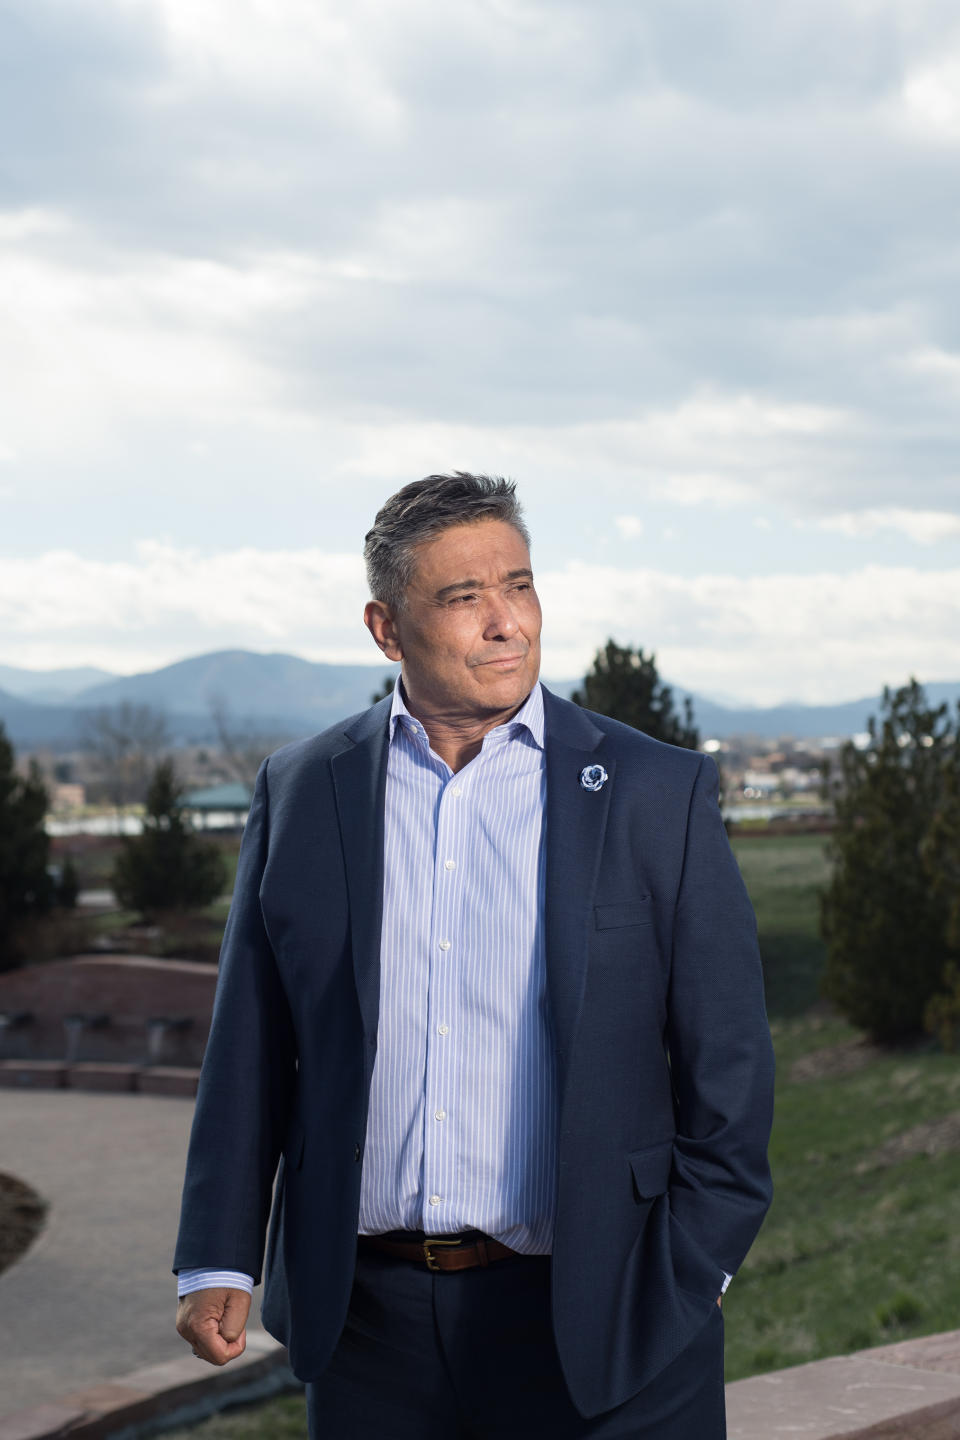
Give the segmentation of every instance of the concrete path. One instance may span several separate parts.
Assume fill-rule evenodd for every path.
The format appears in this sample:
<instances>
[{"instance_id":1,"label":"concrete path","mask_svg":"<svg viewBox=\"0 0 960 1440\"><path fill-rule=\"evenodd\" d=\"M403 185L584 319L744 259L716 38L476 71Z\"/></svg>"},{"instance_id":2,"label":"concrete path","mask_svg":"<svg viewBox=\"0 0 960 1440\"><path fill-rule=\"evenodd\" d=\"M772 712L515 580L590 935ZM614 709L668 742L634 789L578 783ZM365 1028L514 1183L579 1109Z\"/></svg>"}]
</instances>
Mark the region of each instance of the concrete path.
<instances>
[{"instance_id":1,"label":"concrete path","mask_svg":"<svg viewBox=\"0 0 960 1440\"><path fill-rule=\"evenodd\" d=\"M46 1229L25 1257L0 1276L0 1416L59 1397L63 1393L183 1356L186 1348L174 1330L175 1284L170 1267L178 1217L179 1195L193 1106L190 1100L156 1096L0 1089L0 1168L29 1182L51 1205Z\"/></svg>"}]
</instances>

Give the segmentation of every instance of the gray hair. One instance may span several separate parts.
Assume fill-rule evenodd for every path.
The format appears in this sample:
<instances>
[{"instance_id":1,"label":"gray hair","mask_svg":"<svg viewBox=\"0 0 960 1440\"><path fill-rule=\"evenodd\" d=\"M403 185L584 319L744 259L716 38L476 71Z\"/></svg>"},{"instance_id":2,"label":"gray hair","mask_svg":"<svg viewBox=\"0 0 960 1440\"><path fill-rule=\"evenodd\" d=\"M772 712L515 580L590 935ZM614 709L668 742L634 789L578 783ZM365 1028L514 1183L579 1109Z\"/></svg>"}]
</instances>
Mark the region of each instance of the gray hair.
<instances>
[{"instance_id":1,"label":"gray hair","mask_svg":"<svg viewBox=\"0 0 960 1440\"><path fill-rule=\"evenodd\" d=\"M530 537L522 516L522 507L516 496L516 483L499 476L478 475L457 471L452 474L436 474L408 484L385 502L365 538L364 552L368 581L373 598L388 605L396 612L402 608L406 591L414 573L418 546L455 526L487 520L498 520L511 525L529 546Z\"/></svg>"}]
</instances>

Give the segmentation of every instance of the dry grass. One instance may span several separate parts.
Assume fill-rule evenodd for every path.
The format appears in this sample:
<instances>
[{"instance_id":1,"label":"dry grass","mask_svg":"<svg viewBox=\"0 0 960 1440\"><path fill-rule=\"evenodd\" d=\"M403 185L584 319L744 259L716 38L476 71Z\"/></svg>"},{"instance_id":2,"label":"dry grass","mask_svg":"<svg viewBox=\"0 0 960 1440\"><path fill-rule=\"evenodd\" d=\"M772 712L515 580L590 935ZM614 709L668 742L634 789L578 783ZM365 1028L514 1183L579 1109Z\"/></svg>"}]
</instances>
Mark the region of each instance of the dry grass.
<instances>
[{"instance_id":1,"label":"dry grass","mask_svg":"<svg viewBox=\"0 0 960 1440\"><path fill-rule=\"evenodd\" d=\"M12 1265L26 1252L44 1226L47 1212L47 1203L27 1184L17 1177L0 1172L0 1273Z\"/></svg>"}]
</instances>

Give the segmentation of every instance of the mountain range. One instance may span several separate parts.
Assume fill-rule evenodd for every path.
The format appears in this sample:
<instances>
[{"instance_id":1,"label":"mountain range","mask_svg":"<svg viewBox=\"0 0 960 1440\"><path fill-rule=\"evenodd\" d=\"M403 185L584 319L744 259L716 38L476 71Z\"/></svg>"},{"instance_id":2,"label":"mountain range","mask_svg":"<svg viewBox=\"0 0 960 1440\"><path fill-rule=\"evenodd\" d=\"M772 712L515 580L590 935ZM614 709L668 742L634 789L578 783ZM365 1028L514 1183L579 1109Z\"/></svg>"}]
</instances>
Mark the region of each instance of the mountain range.
<instances>
[{"instance_id":1,"label":"mountain range","mask_svg":"<svg viewBox=\"0 0 960 1440\"><path fill-rule=\"evenodd\" d=\"M122 677L90 667L45 672L0 665L0 718L16 746L68 749L80 744L93 711L126 703L164 710L173 741L201 743L216 738L215 709L232 729L277 740L311 733L365 707L391 671L386 665L341 665L312 662L291 655L232 650L196 656L152 671ZM701 736L725 739L735 735L807 738L848 736L864 730L869 716L878 712L879 696L832 705L785 704L764 708L720 704L677 686L674 697L680 702L689 693ZM928 684L925 689L931 703L960 701L960 682ZM557 693L568 696L580 681L549 681L544 682Z\"/></svg>"}]
</instances>

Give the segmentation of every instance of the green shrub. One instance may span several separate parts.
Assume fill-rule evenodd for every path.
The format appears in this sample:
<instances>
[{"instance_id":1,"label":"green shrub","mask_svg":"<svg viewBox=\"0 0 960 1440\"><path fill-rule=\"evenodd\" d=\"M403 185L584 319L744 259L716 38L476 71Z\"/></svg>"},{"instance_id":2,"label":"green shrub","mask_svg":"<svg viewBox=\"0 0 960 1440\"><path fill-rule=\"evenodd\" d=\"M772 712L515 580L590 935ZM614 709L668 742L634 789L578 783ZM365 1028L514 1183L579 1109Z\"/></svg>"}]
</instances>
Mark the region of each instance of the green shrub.
<instances>
[{"instance_id":1,"label":"green shrub","mask_svg":"<svg viewBox=\"0 0 960 1440\"><path fill-rule=\"evenodd\" d=\"M54 882L48 870L50 845L44 826L48 798L38 766L32 762L28 776L24 777L16 772L13 747L0 723L0 970L11 968L27 958L24 945L25 929L35 918L48 912L54 903Z\"/></svg>"},{"instance_id":2,"label":"green shrub","mask_svg":"<svg viewBox=\"0 0 960 1440\"><path fill-rule=\"evenodd\" d=\"M911 1324L920 1319L924 1312L924 1307L921 1301L909 1291L900 1290L894 1295L889 1302L879 1307L875 1315L881 1328L888 1330Z\"/></svg>"},{"instance_id":3,"label":"green shrub","mask_svg":"<svg viewBox=\"0 0 960 1440\"><path fill-rule=\"evenodd\" d=\"M225 864L217 845L196 836L186 819L179 801L179 790L172 763L167 760L156 767L148 792L147 809L142 835L125 839L112 873L111 885L122 907L147 916L159 911L199 909L209 904L221 894L228 880Z\"/></svg>"},{"instance_id":4,"label":"green shrub","mask_svg":"<svg viewBox=\"0 0 960 1440\"><path fill-rule=\"evenodd\" d=\"M823 990L848 1019L881 1043L900 1040L922 1033L928 1003L941 990L946 966L957 952L951 919L954 896L944 870L956 861L948 845L930 838L956 836L958 828L952 777L960 764L960 746L946 706L930 709L920 686L913 682L897 692L884 691L882 723L869 722L870 743L862 750L850 743L841 752L839 781L835 790L836 823L830 852L835 867L822 902L822 930L827 947Z\"/></svg>"},{"instance_id":5,"label":"green shrub","mask_svg":"<svg viewBox=\"0 0 960 1440\"><path fill-rule=\"evenodd\" d=\"M943 990L931 997L927 1004L924 1017L927 1030L935 1036L944 1052L954 1052L960 1049L960 966L951 963L946 966L943 978Z\"/></svg>"}]
</instances>

